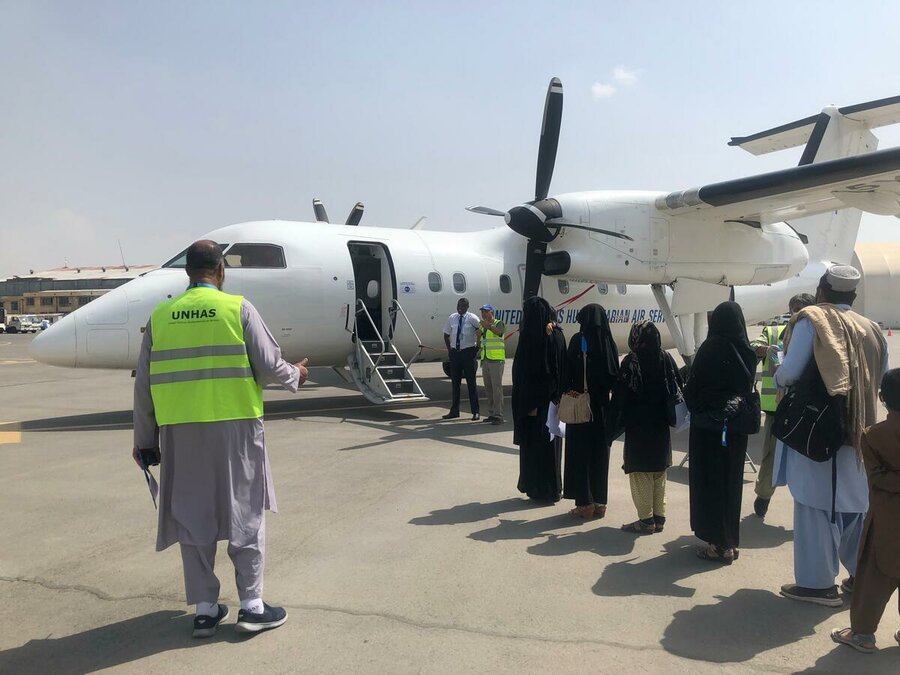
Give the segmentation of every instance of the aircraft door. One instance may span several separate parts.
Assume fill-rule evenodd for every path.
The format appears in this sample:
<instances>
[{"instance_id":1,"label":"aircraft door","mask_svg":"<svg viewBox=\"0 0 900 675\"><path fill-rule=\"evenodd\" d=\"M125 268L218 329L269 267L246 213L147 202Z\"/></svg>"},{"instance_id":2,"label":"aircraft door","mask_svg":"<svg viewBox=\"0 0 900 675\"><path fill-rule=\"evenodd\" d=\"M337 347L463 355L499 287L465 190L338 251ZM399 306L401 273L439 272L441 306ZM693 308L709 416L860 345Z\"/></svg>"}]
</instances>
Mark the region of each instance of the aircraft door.
<instances>
[{"instance_id":1,"label":"aircraft door","mask_svg":"<svg viewBox=\"0 0 900 675\"><path fill-rule=\"evenodd\" d=\"M353 266L356 303L355 311L359 309L359 301L363 304L372 320L371 324L362 311L357 318L357 333L359 338L365 340L378 340L378 333L387 340L392 331L392 321L389 310L391 303L396 297L396 283L394 278L393 267L387 247L380 243L364 242L350 242L348 245Z\"/></svg>"}]
</instances>

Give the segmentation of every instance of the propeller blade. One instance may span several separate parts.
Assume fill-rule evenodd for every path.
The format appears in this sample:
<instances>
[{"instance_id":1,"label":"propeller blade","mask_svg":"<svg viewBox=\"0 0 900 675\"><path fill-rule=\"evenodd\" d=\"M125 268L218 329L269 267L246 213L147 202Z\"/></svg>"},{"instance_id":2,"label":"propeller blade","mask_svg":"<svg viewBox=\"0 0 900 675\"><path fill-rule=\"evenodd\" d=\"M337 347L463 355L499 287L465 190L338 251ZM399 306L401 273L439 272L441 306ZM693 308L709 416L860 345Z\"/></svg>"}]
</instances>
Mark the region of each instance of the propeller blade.
<instances>
[{"instance_id":1,"label":"propeller blade","mask_svg":"<svg viewBox=\"0 0 900 675\"><path fill-rule=\"evenodd\" d=\"M506 212L495 209L489 207L479 206L468 206L465 210L475 213L483 215L498 216L505 216Z\"/></svg>"},{"instance_id":2,"label":"propeller blade","mask_svg":"<svg viewBox=\"0 0 900 675\"><path fill-rule=\"evenodd\" d=\"M560 79L553 77L550 82L546 96L538 154L536 176L535 201L544 200L548 195L555 164L560 131L563 100L563 89Z\"/></svg>"},{"instance_id":3,"label":"propeller blade","mask_svg":"<svg viewBox=\"0 0 900 675\"><path fill-rule=\"evenodd\" d=\"M315 214L316 222L329 223L328 217L326 211L322 202L318 199L313 199L313 209Z\"/></svg>"},{"instance_id":4,"label":"propeller blade","mask_svg":"<svg viewBox=\"0 0 900 675\"><path fill-rule=\"evenodd\" d=\"M364 208L364 204L361 202L357 202L351 211L347 219L345 224L352 226L357 226L359 223L363 214Z\"/></svg>"},{"instance_id":5,"label":"propeller blade","mask_svg":"<svg viewBox=\"0 0 900 675\"><path fill-rule=\"evenodd\" d=\"M570 222L560 218L555 218L546 220L546 224L573 228L597 233L629 241L635 241L632 237L623 233L598 228L594 228Z\"/></svg>"},{"instance_id":6,"label":"propeller blade","mask_svg":"<svg viewBox=\"0 0 900 675\"><path fill-rule=\"evenodd\" d=\"M523 286L523 301L535 296L539 294L540 286L547 246L546 242L529 239L526 252L526 263L525 276Z\"/></svg>"}]
</instances>

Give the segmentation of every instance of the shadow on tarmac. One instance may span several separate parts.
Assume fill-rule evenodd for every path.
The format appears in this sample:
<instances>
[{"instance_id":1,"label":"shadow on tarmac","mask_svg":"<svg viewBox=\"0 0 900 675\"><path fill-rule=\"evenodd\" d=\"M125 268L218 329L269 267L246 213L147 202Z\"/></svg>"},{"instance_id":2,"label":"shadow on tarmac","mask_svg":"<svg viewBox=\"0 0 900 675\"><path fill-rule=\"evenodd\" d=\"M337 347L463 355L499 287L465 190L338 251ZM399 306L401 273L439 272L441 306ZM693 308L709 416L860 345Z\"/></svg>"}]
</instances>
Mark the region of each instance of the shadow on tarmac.
<instances>
[{"instance_id":1,"label":"shadow on tarmac","mask_svg":"<svg viewBox=\"0 0 900 675\"><path fill-rule=\"evenodd\" d=\"M639 558L609 564L605 567L601 576L593 587L593 592L597 595L608 597L623 597L635 595L648 595L678 597L693 597L696 589L678 585L677 582L700 573L713 571L720 568L697 558L698 539L691 535L685 535L673 540L662 543L664 554L638 562L633 562ZM629 535L634 539L636 535Z\"/></svg>"},{"instance_id":2,"label":"shadow on tarmac","mask_svg":"<svg viewBox=\"0 0 900 675\"><path fill-rule=\"evenodd\" d=\"M730 596L718 596L719 603L711 605L696 605L690 609L676 612L660 643L666 651L685 658L716 663L731 663L747 661L763 652L790 644L814 635L814 628L834 616L834 610L791 601L769 591L754 589L742 589ZM846 647L834 645L826 635L815 638L822 641L821 647L824 652L831 646L836 647L818 660L813 667L803 672L839 672L898 673L898 648L888 648L875 655L861 655Z\"/></svg>"},{"instance_id":3,"label":"shadow on tarmac","mask_svg":"<svg viewBox=\"0 0 900 675\"><path fill-rule=\"evenodd\" d=\"M56 675L93 672L126 664L150 656L164 652L208 645L212 642L245 642L249 637L235 633L231 625L224 624L214 637L197 641L191 637L193 615L177 611L158 611L63 637L32 640L18 647L0 651L0 673L41 674L52 673Z\"/></svg>"},{"instance_id":4,"label":"shadow on tarmac","mask_svg":"<svg viewBox=\"0 0 900 675\"><path fill-rule=\"evenodd\" d=\"M520 498L511 498L490 503L472 502L455 506L448 509L441 509L433 511L427 516L416 517L410 520L409 524L430 526L435 525L450 525L470 523L474 523L494 518L504 513L528 510L541 507L544 505Z\"/></svg>"}]
</instances>

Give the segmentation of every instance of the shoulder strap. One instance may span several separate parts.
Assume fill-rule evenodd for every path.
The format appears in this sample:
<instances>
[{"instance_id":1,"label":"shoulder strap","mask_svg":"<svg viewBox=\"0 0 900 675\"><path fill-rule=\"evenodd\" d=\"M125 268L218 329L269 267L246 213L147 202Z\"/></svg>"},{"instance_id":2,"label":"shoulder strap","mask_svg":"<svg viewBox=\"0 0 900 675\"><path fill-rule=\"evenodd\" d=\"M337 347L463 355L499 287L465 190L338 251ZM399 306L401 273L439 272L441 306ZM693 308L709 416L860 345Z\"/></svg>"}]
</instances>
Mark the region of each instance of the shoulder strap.
<instances>
[{"instance_id":1,"label":"shoulder strap","mask_svg":"<svg viewBox=\"0 0 900 675\"><path fill-rule=\"evenodd\" d=\"M739 363L747 376L750 380L750 385L752 389L755 382L755 376L751 374L746 364L741 357L736 347L733 342L730 342L730 345L736 356Z\"/></svg>"}]
</instances>

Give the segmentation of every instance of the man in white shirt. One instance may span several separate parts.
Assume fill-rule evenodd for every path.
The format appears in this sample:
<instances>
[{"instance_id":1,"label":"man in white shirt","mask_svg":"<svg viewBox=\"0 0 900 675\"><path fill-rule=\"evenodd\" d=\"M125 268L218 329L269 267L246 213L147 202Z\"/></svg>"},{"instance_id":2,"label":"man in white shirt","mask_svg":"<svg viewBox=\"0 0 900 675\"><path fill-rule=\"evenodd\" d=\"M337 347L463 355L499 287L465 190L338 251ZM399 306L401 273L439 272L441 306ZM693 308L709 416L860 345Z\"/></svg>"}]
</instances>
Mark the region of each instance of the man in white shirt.
<instances>
[{"instance_id":1,"label":"man in white shirt","mask_svg":"<svg viewBox=\"0 0 900 675\"><path fill-rule=\"evenodd\" d=\"M457 304L457 312L449 316L443 329L445 344L449 354L449 367L452 386L452 400L450 412L442 417L445 419L454 419L459 417L460 391L462 377L465 376L473 421L480 420L480 409L477 391L476 372L476 358L480 341L479 336L480 318L469 311L469 301L465 298L460 298Z\"/></svg>"}]
</instances>

